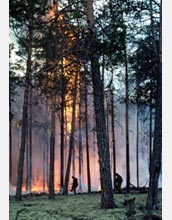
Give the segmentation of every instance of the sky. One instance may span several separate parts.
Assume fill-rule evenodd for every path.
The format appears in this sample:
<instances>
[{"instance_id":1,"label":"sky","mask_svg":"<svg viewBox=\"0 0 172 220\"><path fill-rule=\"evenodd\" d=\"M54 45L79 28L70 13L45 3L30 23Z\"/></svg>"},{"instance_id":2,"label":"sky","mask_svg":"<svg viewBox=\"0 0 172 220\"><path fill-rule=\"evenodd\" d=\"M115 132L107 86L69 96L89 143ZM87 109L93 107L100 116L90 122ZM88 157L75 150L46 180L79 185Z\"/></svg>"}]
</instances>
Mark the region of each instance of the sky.
<instances>
[{"instance_id":1,"label":"sky","mask_svg":"<svg viewBox=\"0 0 172 220\"><path fill-rule=\"evenodd\" d=\"M163 22L163 37L162 41L163 49L163 55L162 59L163 67L163 128L163 149L162 160L163 158L162 167L162 173L163 195L162 199L163 203L163 220L167 220L171 219L171 214L172 204L171 200L172 194L172 177L171 173L172 165L172 146L170 146L172 133L171 126L172 121L171 117L172 111L172 100L171 96L172 92L171 90L172 76L171 70L172 56L172 45L171 41L172 37L172 27L171 25L172 17L170 0L163 0L163 16L162 14ZM8 80L8 69L9 61L8 54L9 32L9 1L3 1L3 9L0 14L0 51L1 56L0 61L0 98L1 102L0 113L0 173L1 176L0 181L0 199L1 205L3 201L3 210L1 207L0 215L0 219L9 219L9 199L8 195L9 191L9 182L8 178L9 174L9 167L8 162L9 164L8 152L9 154L8 145L8 98L9 91Z\"/></svg>"}]
</instances>

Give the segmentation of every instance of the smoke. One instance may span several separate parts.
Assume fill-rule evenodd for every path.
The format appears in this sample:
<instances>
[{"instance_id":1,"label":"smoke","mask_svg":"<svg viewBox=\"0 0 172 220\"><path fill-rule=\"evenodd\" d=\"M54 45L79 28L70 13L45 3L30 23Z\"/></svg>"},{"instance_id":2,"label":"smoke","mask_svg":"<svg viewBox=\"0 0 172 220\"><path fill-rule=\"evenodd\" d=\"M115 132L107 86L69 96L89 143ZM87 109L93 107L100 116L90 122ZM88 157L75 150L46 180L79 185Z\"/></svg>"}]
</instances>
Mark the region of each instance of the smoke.
<instances>
[{"instance_id":1,"label":"smoke","mask_svg":"<svg viewBox=\"0 0 172 220\"><path fill-rule=\"evenodd\" d=\"M46 114L46 107L45 100L44 100L33 106L32 149L32 188L36 191L46 191L48 186L49 162L49 148L50 128L46 129L49 124L49 110ZM10 195L17 183L17 169L20 146L21 132L21 122L23 98L23 88L19 87L17 89L17 95L15 95L12 105L12 112L14 116L12 123L12 178L10 184ZM117 111L115 113L115 128L116 150L116 160L117 172L122 175L124 181L121 187L125 187L126 181L126 158L125 127L125 104L116 103L116 107ZM93 101L92 95L88 95L88 104L89 102L88 111L89 145L90 166L91 178L91 190L96 191L100 190L99 162L97 148L97 142L95 132ZM145 133L142 128L142 123L140 119L139 126L140 124L139 137L139 181L141 186L148 184L149 171L148 166L148 149L147 142L148 137L145 136ZM130 106L129 119L129 128L130 132L129 136L130 148L130 167L131 183L136 186L136 110L134 106ZM57 113L56 120L55 165L55 190L59 192L60 190L60 121ZM87 192L87 171L86 150L85 129L85 125L83 121L81 130L82 142L82 155L83 153L82 164L81 183L82 187L81 192ZM78 118L76 121L75 144L75 171L72 163L70 174L79 178L79 133ZM68 156L69 136L70 132L65 133L65 147L64 151L65 171L66 168ZM26 183L26 152L25 154L25 158L23 182L24 186ZM109 136L111 158L112 158L112 138L110 134ZM33 100L37 100L38 99L36 91L35 93L34 91ZM109 132L111 135L111 128L109 128ZM113 167L111 160L111 171ZM46 118L48 114L48 122ZM111 125L110 121L109 125Z\"/></svg>"}]
</instances>

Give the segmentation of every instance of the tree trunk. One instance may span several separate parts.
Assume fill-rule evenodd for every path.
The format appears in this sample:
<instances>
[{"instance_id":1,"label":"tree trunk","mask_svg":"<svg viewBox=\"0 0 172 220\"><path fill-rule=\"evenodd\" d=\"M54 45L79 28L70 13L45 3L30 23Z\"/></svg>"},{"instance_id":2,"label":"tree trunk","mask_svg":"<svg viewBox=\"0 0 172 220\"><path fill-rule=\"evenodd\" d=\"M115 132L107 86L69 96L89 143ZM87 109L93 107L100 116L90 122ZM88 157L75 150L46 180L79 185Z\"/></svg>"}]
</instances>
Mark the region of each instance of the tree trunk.
<instances>
[{"instance_id":1,"label":"tree trunk","mask_svg":"<svg viewBox=\"0 0 172 220\"><path fill-rule=\"evenodd\" d=\"M75 147L73 147L72 158L72 169L73 167L72 171L72 175L75 176ZM75 141L74 140L74 142L75 142Z\"/></svg>"},{"instance_id":2,"label":"tree trunk","mask_svg":"<svg viewBox=\"0 0 172 220\"><path fill-rule=\"evenodd\" d=\"M65 178L64 189L63 194L66 195L68 194L68 188L70 173L71 164L72 158L72 154L74 147L74 139L75 125L75 121L76 117L75 113L76 109L76 105L77 89L78 72L77 70L76 72L75 81L73 91L73 96L72 113L72 120L71 133L70 138L69 151L67 165L66 173Z\"/></svg>"},{"instance_id":3,"label":"tree trunk","mask_svg":"<svg viewBox=\"0 0 172 220\"><path fill-rule=\"evenodd\" d=\"M90 169L90 163L89 148L89 144L88 129L88 108L87 93L87 80L85 76L85 121L86 137L86 150L87 166L87 175L88 189L88 193L92 192L91 191L91 184Z\"/></svg>"},{"instance_id":4,"label":"tree trunk","mask_svg":"<svg viewBox=\"0 0 172 220\"><path fill-rule=\"evenodd\" d=\"M150 97L150 114L149 123L150 121L149 126L149 174L151 170L151 166L152 162L151 163L152 155L152 90L151 88Z\"/></svg>"},{"instance_id":5,"label":"tree trunk","mask_svg":"<svg viewBox=\"0 0 172 220\"><path fill-rule=\"evenodd\" d=\"M113 155L113 175L114 187L114 191L116 187L116 181L114 180L116 180L115 176L116 172L116 148L115 133L115 126L114 119L115 121L114 110L114 98L113 89L110 90L111 94L111 118L112 134L112 147L113 153L112 151Z\"/></svg>"},{"instance_id":6,"label":"tree trunk","mask_svg":"<svg viewBox=\"0 0 172 220\"><path fill-rule=\"evenodd\" d=\"M160 33L159 46L158 61L157 85L156 105L155 120L154 141L154 145L152 155L152 160L149 185L149 190L146 205L148 209L152 209L153 210L158 208L158 185L159 177L161 169L162 158L162 56L162 7L162 2L161 0L160 17Z\"/></svg>"},{"instance_id":7,"label":"tree trunk","mask_svg":"<svg viewBox=\"0 0 172 220\"><path fill-rule=\"evenodd\" d=\"M65 123L65 132L66 130L64 142L65 143L65 147L64 162L64 169L66 169L67 165L67 154L68 140L68 127L67 114L67 110L65 107L64 111Z\"/></svg>"},{"instance_id":8,"label":"tree trunk","mask_svg":"<svg viewBox=\"0 0 172 220\"><path fill-rule=\"evenodd\" d=\"M92 54L91 61L92 79L93 83L94 95L94 105L96 117L96 127L97 135L98 147L98 151L100 166L100 171L101 191L101 207L104 208L111 208L115 207L113 196L112 185L110 167L110 163L109 144L107 139L106 130L104 105L103 94L103 87L102 82L100 78L100 72L99 67L97 67L98 63L98 59L99 58Z\"/></svg>"},{"instance_id":9,"label":"tree trunk","mask_svg":"<svg viewBox=\"0 0 172 220\"><path fill-rule=\"evenodd\" d=\"M55 155L55 118L56 106L55 97L53 97L52 105L51 118L51 127L50 144L50 165L49 182L49 199L53 199L55 198L54 189L54 165L55 159L54 161Z\"/></svg>"},{"instance_id":10,"label":"tree trunk","mask_svg":"<svg viewBox=\"0 0 172 220\"><path fill-rule=\"evenodd\" d=\"M32 179L32 85L30 85L29 88L29 108L28 125L28 134L27 134L28 136L26 140L26 191L31 191Z\"/></svg>"},{"instance_id":11,"label":"tree trunk","mask_svg":"<svg viewBox=\"0 0 172 220\"><path fill-rule=\"evenodd\" d=\"M18 177L17 182L16 197L16 201L20 201L22 198L22 190L23 176L24 158L25 151L25 147L26 141L25 143L27 133L28 123L28 108L29 90L29 85L31 70L32 60L31 62L32 50L32 41L33 31L31 26L30 25L29 32L29 39L27 51L28 53L27 62L27 66L25 84L24 96L23 111L22 116L21 135L21 141L19 158L18 165Z\"/></svg>"},{"instance_id":12,"label":"tree trunk","mask_svg":"<svg viewBox=\"0 0 172 220\"><path fill-rule=\"evenodd\" d=\"M109 97L108 98L109 95L107 91L107 97L105 98L106 102L105 100L106 105L105 103L106 107L106 112L105 110L106 118L106 126L107 140L109 144L109 99L108 101Z\"/></svg>"},{"instance_id":13,"label":"tree trunk","mask_svg":"<svg viewBox=\"0 0 172 220\"><path fill-rule=\"evenodd\" d=\"M82 93L81 84L80 86L80 95L79 110L79 190L82 191L82 173L83 167L82 169L83 163L82 159L83 161L82 144L82 111L81 107L82 97Z\"/></svg>"},{"instance_id":14,"label":"tree trunk","mask_svg":"<svg viewBox=\"0 0 172 220\"><path fill-rule=\"evenodd\" d=\"M49 179L48 176L48 97L46 97L45 106L46 104L45 111L45 119L44 134L44 143L43 158L43 189L44 193L46 191L46 187L49 185L48 180Z\"/></svg>"},{"instance_id":15,"label":"tree trunk","mask_svg":"<svg viewBox=\"0 0 172 220\"><path fill-rule=\"evenodd\" d=\"M136 172L137 186L139 189L139 107L137 102L137 109L136 118L137 116L136 121Z\"/></svg>"},{"instance_id":16,"label":"tree trunk","mask_svg":"<svg viewBox=\"0 0 172 220\"><path fill-rule=\"evenodd\" d=\"M126 99L125 103L126 119L125 117L126 127L126 190L128 194L130 191L130 160L129 143L129 116L128 118L129 109L128 105L129 100L128 93L129 88L128 83L128 62L127 58L126 45L125 46L124 52L125 54L125 85L126 89L125 94L125 99Z\"/></svg>"},{"instance_id":17,"label":"tree trunk","mask_svg":"<svg viewBox=\"0 0 172 220\"><path fill-rule=\"evenodd\" d=\"M45 172L46 168L46 137L47 139L45 131L46 129L46 125L44 128L44 141L43 156L43 192L45 192L46 182L45 178L46 180L46 170Z\"/></svg>"},{"instance_id":18,"label":"tree trunk","mask_svg":"<svg viewBox=\"0 0 172 220\"><path fill-rule=\"evenodd\" d=\"M151 87L150 96L150 134L149 132L150 137L149 142L149 173L151 173L152 157L152 149L153 151L152 146L152 92L153 92ZM150 30L151 41L152 49L156 55L157 53L157 51L155 39L154 24L153 12L152 1L152 0L149 1L150 5L150 22L151 20L150 24L151 32ZM156 75L156 69L154 65L152 67L152 77L155 73ZM156 63L156 57L152 57L152 58Z\"/></svg>"},{"instance_id":19,"label":"tree trunk","mask_svg":"<svg viewBox=\"0 0 172 220\"><path fill-rule=\"evenodd\" d=\"M60 162L60 167L61 165L60 169L61 173L60 171L60 183L61 191L63 191L64 179L64 117L65 101L65 91L64 86L65 88L64 82L64 78L63 71L62 69L61 80L61 123L60 121L61 129L61 138L60 153L61 157Z\"/></svg>"},{"instance_id":20,"label":"tree trunk","mask_svg":"<svg viewBox=\"0 0 172 220\"><path fill-rule=\"evenodd\" d=\"M32 104L32 84L30 87L30 116L29 131L29 156L30 160L29 169L29 188L31 192L32 189L32 124L33 116L32 112L33 108L32 110L33 105Z\"/></svg>"},{"instance_id":21,"label":"tree trunk","mask_svg":"<svg viewBox=\"0 0 172 220\"><path fill-rule=\"evenodd\" d=\"M113 198L112 184L110 168L110 163L109 144L107 139L106 130L105 110L104 109L104 101L103 84L101 78L99 62L99 57L97 53L96 52L96 47L95 43L96 39L93 10L93 5L92 0L87 0L87 15L90 32L91 37L92 45L90 53L91 69L92 81L93 85L94 103L94 107L96 118L96 127L97 133L98 147L98 151L100 167L100 171L101 193L101 207L104 208L114 208L115 204Z\"/></svg>"},{"instance_id":22,"label":"tree trunk","mask_svg":"<svg viewBox=\"0 0 172 220\"><path fill-rule=\"evenodd\" d=\"M29 183L29 132L28 134L29 130L29 119L28 121L28 128L26 140L26 182L25 187L27 192L29 187L29 185L28 187Z\"/></svg>"},{"instance_id":23,"label":"tree trunk","mask_svg":"<svg viewBox=\"0 0 172 220\"><path fill-rule=\"evenodd\" d=\"M161 76L158 76L157 91L156 107L155 120L155 125L154 140L154 144L151 162L150 176L149 185L149 191L147 201L147 208L152 209L156 209L158 206L158 184L161 167L161 163L162 147L162 97L161 90L162 86L160 80Z\"/></svg>"},{"instance_id":24,"label":"tree trunk","mask_svg":"<svg viewBox=\"0 0 172 220\"><path fill-rule=\"evenodd\" d=\"M9 182L12 183L12 119L11 104L11 97L9 100Z\"/></svg>"},{"instance_id":25,"label":"tree trunk","mask_svg":"<svg viewBox=\"0 0 172 220\"><path fill-rule=\"evenodd\" d=\"M48 116L48 97L46 97L46 126L45 135L46 137L45 142L46 140L45 145L45 182L46 184L44 185L48 186L49 184L49 177L48 162L49 149L48 140L48 136L49 138L48 129L48 125L49 121Z\"/></svg>"}]
</instances>

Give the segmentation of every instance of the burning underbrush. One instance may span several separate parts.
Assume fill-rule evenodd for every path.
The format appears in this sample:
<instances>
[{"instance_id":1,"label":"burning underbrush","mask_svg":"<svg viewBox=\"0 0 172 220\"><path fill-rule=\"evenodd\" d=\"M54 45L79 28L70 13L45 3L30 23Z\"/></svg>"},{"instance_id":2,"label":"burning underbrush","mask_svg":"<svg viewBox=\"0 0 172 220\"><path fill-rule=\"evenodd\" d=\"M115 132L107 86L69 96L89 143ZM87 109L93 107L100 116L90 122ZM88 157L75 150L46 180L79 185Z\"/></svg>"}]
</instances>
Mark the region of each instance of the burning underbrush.
<instances>
[{"instance_id":1,"label":"burning underbrush","mask_svg":"<svg viewBox=\"0 0 172 220\"><path fill-rule=\"evenodd\" d=\"M38 195L34 194L24 195L22 202L16 202L14 196L10 196L9 205L9 220L20 220L24 219L31 220L55 220L59 219L66 220L125 220L142 220L146 219L149 220L162 219L162 208L161 197L162 193L159 190L159 209L153 212L149 212L145 208L147 193L141 193L121 194L114 194L115 202L118 208L112 209L100 209L100 203L101 197L100 193L83 194L71 195L67 196L57 195L56 196L55 200L49 200L47 194L42 193Z\"/></svg>"}]
</instances>

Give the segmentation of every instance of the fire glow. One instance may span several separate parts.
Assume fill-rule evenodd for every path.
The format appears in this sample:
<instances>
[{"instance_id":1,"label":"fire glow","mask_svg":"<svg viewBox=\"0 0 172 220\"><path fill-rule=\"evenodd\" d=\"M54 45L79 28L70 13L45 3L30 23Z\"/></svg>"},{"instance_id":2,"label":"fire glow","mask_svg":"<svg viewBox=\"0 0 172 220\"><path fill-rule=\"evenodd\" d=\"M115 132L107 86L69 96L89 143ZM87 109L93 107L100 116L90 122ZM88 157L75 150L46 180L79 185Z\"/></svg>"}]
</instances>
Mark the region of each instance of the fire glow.
<instances>
[{"instance_id":1,"label":"fire glow","mask_svg":"<svg viewBox=\"0 0 172 220\"><path fill-rule=\"evenodd\" d=\"M49 164L49 130L47 139L45 135L45 130L40 128L39 131L36 126L33 126L33 138L32 142L33 146L32 159L32 174L31 189L28 189L27 192L32 192L39 193L44 192L48 193ZM70 178L69 183L68 189L70 189L72 180L71 176L74 175L79 179L79 185L77 189L78 192L87 192L87 171L86 148L85 126L83 124L80 132L78 126L78 121L76 121L75 138L75 143L74 148L75 154L74 163L76 164L71 163ZM89 137L90 162L91 184L91 191L99 191L100 189L99 162L97 148L97 142L94 127L94 121L93 108L90 104L88 107L88 111L89 119L88 117ZM17 170L18 158L20 146L20 140L21 134L20 128L16 127L14 122L12 130L13 141L12 156L12 176L10 184L10 193L15 190L15 186L17 185ZM126 136L121 128L117 127L116 130L116 160L117 170L123 177L124 181L123 186L125 186L125 139L122 137ZM56 123L55 160L55 173L54 171L55 178L54 183L56 193L61 193L60 184L60 122L57 117ZM136 181L135 172L135 158L134 156L135 148L134 142L136 134L133 131L131 138L131 152L134 152L131 155L131 181L134 185ZM37 119L39 115L40 123L42 124L46 123L45 118L45 103L40 103L39 105L34 107L35 108L34 112L35 112L34 118ZM66 171L68 156L69 147L70 127L65 128L65 135L64 158L64 171ZM142 174L140 178L140 182L144 184L146 182L148 174L148 165L147 161L144 157L140 162L140 171ZM19 89L18 94L21 94L15 97L16 100L13 104L13 109L15 110L16 114L15 118L20 118L20 111L17 109L22 106L22 92L21 88L17 88ZM82 137L82 164L81 177L79 174L79 133ZM24 164L23 187L23 193L26 193L26 159ZM111 165L111 173L113 168L112 156L111 141L111 134L109 140L110 145ZM71 112L68 108L67 120L66 120L71 127ZM47 145L47 161L43 160L43 150ZM88 95L89 103L92 103L93 96ZM122 118L125 118L121 115L120 121L124 123ZM112 130L109 130L110 135ZM122 107L120 112L122 113ZM73 165L75 165L75 170L73 166ZM134 130L134 126L132 129Z\"/></svg>"},{"instance_id":2,"label":"fire glow","mask_svg":"<svg viewBox=\"0 0 172 220\"><path fill-rule=\"evenodd\" d=\"M33 146L32 159L32 168L30 189L28 187L26 182L27 176L26 161L25 159L23 180L22 193L41 193L43 192L48 193L49 165L49 142L49 136L50 130L47 131L48 135L45 138L45 131L40 125L40 130L35 126L33 126L33 138L32 142ZM75 145L74 150L75 154L71 165L70 178L73 175L77 177L79 181L79 185L77 189L78 192L87 192L87 166L86 153L85 128L83 124L81 130L79 131L78 125L79 111L79 104L78 104L80 95L77 90L77 101L75 114L76 118L75 139ZM89 149L91 182L91 191L100 191L101 189L100 185L99 166L99 162L97 148L97 141L95 136L94 125L95 127L94 120L93 107L92 104L88 108L89 145ZM13 138L12 177L10 185L10 194L16 190L17 180L17 168L21 134L19 123L15 122L17 126L13 125L12 134ZM66 102L65 111L65 132L64 163L64 171L66 170L69 147L69 140L72 124L72 107L73 97L67 93L65 97ZM54 178L54 188L57 193L61 192L60 183L60 123L57 116L56 118L56 127L55 158L54 171L55 169ZM123 177L125 173L125 150L124 148L125 144L122 138L126 136L123 133L118 135L116 142L118 146L117 153L117 170ZM34 119L40 123L45 124L45 103L39 105L34 107ZM81 177L79 174L79 134L81 131L82 141L82 168ZM22 96L23 92L19 92L19 96L14 98L18 101L13 104L13 108L16 109L22 106ZM75 66L70 66L70 71L72 70L73 74L70 78L69 83L70 86L74 86L75 75L77 70ZM51 8L49 15L45 19L50 19L54 18L54 11L57 8ZM69 47L71 42L76 40L73 33L66 33L70 38ZM44 161L43 149L47 146L47 161ZM63 58L62 63L67 66L70 62L67 58ZM15 111L17 116L15 118L21 118L21 111ZM93 99L92 95L88 95L89 103L93 103ZM110 148L111 160L111 171L113 170L112 155L112 151ZM67 76L69 70L64 67L64 75ZM52 73L48 73L50 77L53 77ZM69 190L71 185L70 181L68 186ZM134 146L134 142L133 144L130 146ZM135 165L131 166L135 168ZM110 137L110 142L112 142ZM116 129L117 133L118 129Z\"/></svg>"}]
</instances>

